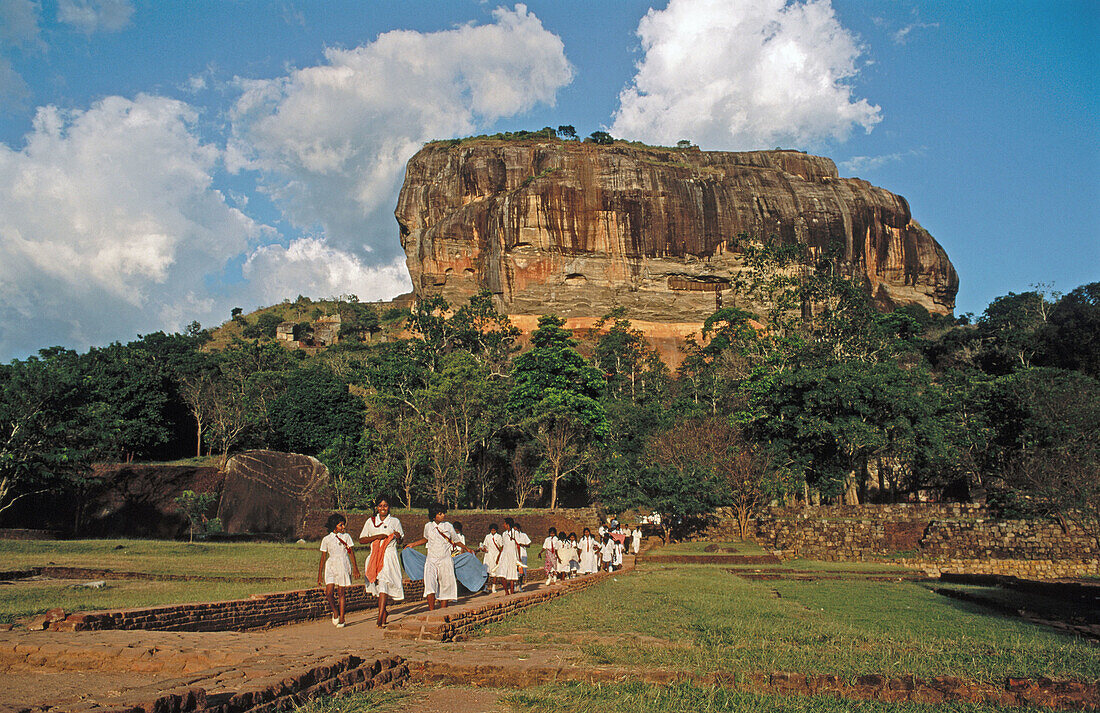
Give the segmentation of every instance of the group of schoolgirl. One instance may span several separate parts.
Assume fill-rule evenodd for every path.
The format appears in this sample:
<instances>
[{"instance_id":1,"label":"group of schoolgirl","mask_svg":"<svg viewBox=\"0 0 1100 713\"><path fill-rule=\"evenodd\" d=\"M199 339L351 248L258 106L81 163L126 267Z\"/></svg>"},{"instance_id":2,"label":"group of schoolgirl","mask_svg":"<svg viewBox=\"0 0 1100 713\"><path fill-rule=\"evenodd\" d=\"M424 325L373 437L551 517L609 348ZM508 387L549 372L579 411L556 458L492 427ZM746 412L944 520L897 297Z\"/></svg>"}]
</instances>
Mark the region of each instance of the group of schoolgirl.
<instances>
[{"instance_id":1,"label":"group of schoolgirl","mask_svg":"<svg viewBox=\"0 0 1100 713\"><path fill-rule=\"evenodd\" d=\"M387 622L387 605L390 600L400 601L404 600L403 579L398 546L405 536L400 521L389 513L390 507L387 498L378 498L375 503L375 514L368 518L360 534L359 545L371 547L361 575L354 552L355 542L347 531L347 518L339 513L329 516L327 523L329 533L320 543L321 552L317 584L325 587L325 596L335 627L345 627L346 587L361 576L366 579L366 592L378 596L377 626L384 627ZM430 610L434 610L438 599L442 607L458 598L452 552L471 552L465 547L464 540L450 523L445 521L446 509L439 504L428 508L429 521L424 526L422 538L404 545L407 549L426 543L427 555L424 565L424 594Z\"/></svg>"},{"instance_id":2,"label":"group of schoolgirl","mask_svg":"<svg viewBox=\"0 0 1100 713\"><path fill-rule=\"evenodd\" d=\"M579 539L575 532L559 532L552 526L543 544L542 554L547 585L584 575L591 574L601 571L616 571L622 567L623 557L627 549L623 539L616 540L609 532L602 533L601 537L594 536L589 528L584 528Z\"/></svg>"},{"instance_id":3,"label":"group of schoolgirl","mask_svg":"<svg viewBox=\"0 0 1100 713\"><path fill-rule=\"evenodd\" d=\"M501 528L495 522L489 526L489 531L478 548L483 554L483 561L489 576L487 583L491 593L495 593L499 583L506 596L522 589L527 567L528 548L531 544L531 539L513 518L506 517Z\"/></svg>"}]
</instances>

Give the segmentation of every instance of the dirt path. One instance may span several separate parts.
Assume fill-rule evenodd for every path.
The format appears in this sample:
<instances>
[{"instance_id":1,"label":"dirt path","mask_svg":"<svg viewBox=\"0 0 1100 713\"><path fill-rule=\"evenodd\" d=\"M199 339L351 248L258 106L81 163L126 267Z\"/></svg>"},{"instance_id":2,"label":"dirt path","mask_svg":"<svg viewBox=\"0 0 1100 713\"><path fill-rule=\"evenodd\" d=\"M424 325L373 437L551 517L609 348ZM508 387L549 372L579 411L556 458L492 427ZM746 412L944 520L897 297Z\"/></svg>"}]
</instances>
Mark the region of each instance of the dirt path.
<instances>
[{"instance_id":1,"label":"dirt path","mask_svg":"<svg viewBox=\"0 0 1100 713\"><path fill-rule=\"evenodd\" d=\"M182 687L200 687L211 693L246 691L258 680L270 678L274 674L310 669L337 655L350 654L366 659L397 655L410 660L457 664L511 665L518 661L537 666L569 666L576 658L576 648L539 646L513 641L480 640L445 644L434 642L384 638L384 630L375 627L375 610L349 613L346 628L336 629L329 619L248 632L91 631L87 632L18 631L0 632L0 672L6 684L0 688L0 710L17 710L29 706L70 708L132 704L154 699L159 692ZM426 605L420 600L391 608L389 627L400 627L403 619L426 613ZM453 613L504 600L504 593L474 595L447 609ZM472 713L483 709L475 706L466 710L451 707L455 712ZM525 591L538 592L542 586L531 584Z\"/></svg>"}]
</instances>

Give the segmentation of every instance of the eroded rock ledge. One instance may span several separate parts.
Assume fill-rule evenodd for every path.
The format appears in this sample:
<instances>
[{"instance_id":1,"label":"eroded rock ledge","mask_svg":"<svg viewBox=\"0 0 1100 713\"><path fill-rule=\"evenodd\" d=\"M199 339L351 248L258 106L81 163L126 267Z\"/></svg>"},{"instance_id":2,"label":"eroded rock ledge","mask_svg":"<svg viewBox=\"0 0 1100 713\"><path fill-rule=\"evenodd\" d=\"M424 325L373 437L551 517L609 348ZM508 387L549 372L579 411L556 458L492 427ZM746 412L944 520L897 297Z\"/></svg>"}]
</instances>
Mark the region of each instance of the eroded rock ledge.
<instances>
[{"instance_id":1,"label":"eroded rock ledge","mask_svg":"<svg viewBox=\"0 0 1100 713\"><path fill-rule=\"evenodd\" d=\"M499 296L502 308L511 314L558 314L566 317L599 316L620 305L632 318L660 322L698 322L714 311L718 291L727 306L736 302L727 289L744 264L735 239L742 233L759 240L774 236L787 243L802 243L819 252L842 245L846 269L863 283L882 308L918 303L935 314L953 310L959 279L943 248L912 217L907 200L858 178L840 178L832 160L793 151L717 152L553 141L533 142L467 141L455 145L445 142L428 144L409 161L396 212L408 265L417 295L438 293L457 304L485 287Z\"/></svg>"}]
</instances>

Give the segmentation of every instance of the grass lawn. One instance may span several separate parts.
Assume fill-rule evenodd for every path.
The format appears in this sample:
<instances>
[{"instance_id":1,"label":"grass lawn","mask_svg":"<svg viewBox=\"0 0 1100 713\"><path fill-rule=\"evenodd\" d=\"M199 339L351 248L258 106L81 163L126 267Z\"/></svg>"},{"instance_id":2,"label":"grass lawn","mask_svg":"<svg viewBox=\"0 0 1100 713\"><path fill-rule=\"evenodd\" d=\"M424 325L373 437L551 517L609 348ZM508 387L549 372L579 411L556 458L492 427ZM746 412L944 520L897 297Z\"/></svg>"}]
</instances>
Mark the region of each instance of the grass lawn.
<instances>
[{"instance_id":1,"label":"grass lawn","mask_svg":"<svg viewBox=\"0 0 1100 713\"><path fill-rule=\"evenodd\" d=\"M859 581L747 581L731 575L722 568L703 565L641 566L635 573L619 576L588 590L532 609L491 626L491 634L523 634L531 640L576 646L594 664L710 671L786 671L850 676L873 673L925 676L950 675L993 683L1012 676L1094 679L1100 676L1100 648L1081 639L1058 634L1046 628L991 614L988 610L938 596L920 584Z\"/></svg>"},{"instance_id":2,"label":"grass lawn","mask_svg":"<svg viewBox=\"0 0 1100 713\"><path fill-rule=\"evenodd\" d=\"M18 570L36 566L55 565L128 572L148 573L152 577L165 574L231 578L227 581L106 580L104 589L70 588L68 583L46 580L19 581L0 585L0 621L5 623L57 607L71 611L137 607L243 598L252 594L305 588L315 585L319 555L317 542L304 545L273 543L184 543L167 541L115 540L56 540L42 541L0 540L0 571ZM250 582L231 581L235 578L271 578L266 581Z\"/></svg>"},{"instance_id":3,"label":"grass lawn","mask_svg":"<svg viewBox=\"0 0 1100 713\"><path fill-rule=\"evenodd\" d=\"M1009 708L963 703L941 703L936 705L894 704L823 697L807 698L758 695L685 684L660 687L636 683L610 685L561 684L501 693L502 709L518 713L684 713L688 712L711 713L847 713L1030 713L1047 712L1048 708L1026 707ZM298 709L298 713L397 713L408 709L410 702L425 688L411 687L395 691L376 691L317 699Z\"/></svg>"},{"instance_id":4,"label":"grass lawn","mask_svg":"<svg viewBox=\"0 0 1100 713\"><path fill-rule=\"evenodd\" d=\"M745 541L715 542L696 542L679 542L660 546L650 550L645 554L658 555L762 555L768 554L764 548L755 542ZM716 546L718 550L711 552L705 552L706 548Z\"/></svg>"}]
</instances>

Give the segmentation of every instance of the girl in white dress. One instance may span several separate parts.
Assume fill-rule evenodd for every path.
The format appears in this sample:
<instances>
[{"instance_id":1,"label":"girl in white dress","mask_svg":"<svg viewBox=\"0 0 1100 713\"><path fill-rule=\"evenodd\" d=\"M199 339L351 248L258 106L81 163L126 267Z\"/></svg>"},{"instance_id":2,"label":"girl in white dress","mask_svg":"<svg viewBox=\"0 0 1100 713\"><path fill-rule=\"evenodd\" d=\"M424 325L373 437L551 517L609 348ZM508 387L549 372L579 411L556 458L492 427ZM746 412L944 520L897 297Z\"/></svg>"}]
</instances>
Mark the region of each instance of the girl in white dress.
<instances>
[{"instance_id":1,"label":"girl in white dress","mask_svg":"<svg viewBox=\"0 0 1100 713\"><path fill-rule=\"evenodd\" d=\"M632 545L632 552L635 556L639 554L642 535L639 525L635 525L631 533Z\"/></svg>"},{"instance_id":2,"label":"girl in white dress","mask_svg":"<svg viewBox=\"0 0 1100 713\"><path fill-rule=\"evenodd\" d=\"M585 528L582 532L582 536L578 543L578 547L580 552L579 571L581 575L594 573L598 571L599 567L599 545L596 539L593 537L589 528Z\"/></svg>"},{"instance_id":3,"label":"girl in white dress","mask_svg":"<svg viewBox=\"0 0 1100 713\"><path fill-rule=\"evenodd\" d=\"M568 578L570 573L570 562L575 555L569 543L567 532L563 531L559 533L557 543L559 561L557 571L560 580L564 580Z\"/></svg>"},{"instance_id":4,"label":"girl in white dress","mask_svg":"<svg viewBox=\"0 0 1100 713\"><path fill-rule=\"evenodd\" d=\"M576 577L579 573L579 564L580 554L578 538L575 532L571 532L569 536L570 559L569 564L569 574L571 578Z\"/></svg>"},{"instance_id":5,"label":"girl in white dress","mask_svg":"<svg viewBox=\"0 0 1100 713\"><path fill-rule=\"evenodd\" d=\"M384 627L387 622L387 606L389 600L403 601L404 597L400 556L398 545L403 538L404 534L400 521L389 513L390 509L389 500L380 496L375 503L376 514L366 520L360 535L360 544L370 545L372 554L367 562L375 564L374 569L369 564L364 566L364 575L367 580L366 591L376 595L378 600L378 615L376 623L377 627ZM375 548L382 548L381 563L380 568L375 558Z\"/></svg>"},{"instance_id":6,"label":"girl in white dress","mask_svg":"<svg viewBox=\"0 0 1100 713\"><path fill-rule=\"evenodd\" d=\"M457 542L457 535L451 523L445 521L446 509L442 504L434 504L428 507L429 522L425 524L422 538L407 544L406 548L427 544L427 550L424 568L424 593L430 611L434 611L438 599L441 608L446 608L447 602L457 600L457 583L451 553ZM470 551L465 545L457 544L460 550L466 552Z\"/></svg>"},{"instance_id":7,"label":"girl in white dress","mask_svg":"<svg viewBox=\"0 0 1100 713\"><path fill-rule=\"evenodd\" d=\"M515 585L519 578L519 565L520 561L518 545L516 543L516 532L513 528L513 522L511 518L505 518L501 534L502 545L497 565L497 573L503 580L504 590L506 596L514 593Z\"/></svg>"},{"instance_id":8,"label":"girl in white dress","mask_svg":"<svg viewBox=\"0 0 1100 713\"><path fill-rule=\"evenodd\" d=\"M335 512L328 519L326 523L330 533L323 538L320 545L320 557L317 584L324 587L326 601L331 612L333 624L339 628L345 627L346 587L352 585L352 579L360 576L353 551L354 542L346 530L346 517ZM338 610L332 593L338 587Z\"/></svg>"},{"instance_id":9,"label":"girl in white dress","mask_svg":"<svg viewBox=\"0 0 1100 713\"><path fill-rule=\"evenodd\" d=\"M516 586L517 590L522 590L524 584L528 561L528 548L531 544L531 539L526 533L522 531L520 524L513 521L511 524L513 528L515 541L519 551L520 563L520 575Z\"/></svg>"},{"instance_id":10,"label":"girl in white dress","mask_svg":"<svg viewBox=\"0 0 1100 713\"><path fill-rule=\"evenodd\" d=\"M497 565L502 543L497 524L494 523L490 525L489 530L478 549L484 553L483 562L488 572L488 582L491 588L491 593L495 593L497 588Z\"/></svg>"},{"instance_id":11,"label":"girl in white dress","mask_svg":"<svg viewBox=\"0 0 1100 713\"><path fill-rule=\"evenodd\" d=\"M613 571L613 562L615 550L615 543L610 534L605 534L601 548L601 568L606 571Z\"/></svg>"},{"instance_id":12,"label":"girl in white dress","mask_svg":"<svg viewBox=\"0 0 1100 713\"><path fill-rule=\"evenodd\" d=\"M544 540L541 555L544 560L544 569L546 576L546 585L550 585L555 580L558 560L557 555L557 544L556 529L553 527L549 527L548 535Z\"/></svg>"}]
</instances>

